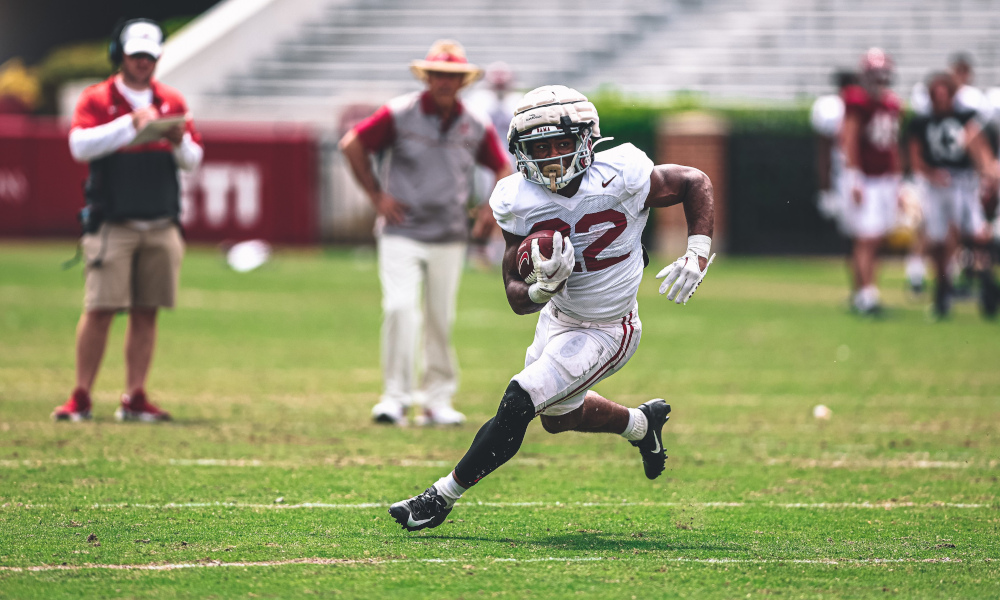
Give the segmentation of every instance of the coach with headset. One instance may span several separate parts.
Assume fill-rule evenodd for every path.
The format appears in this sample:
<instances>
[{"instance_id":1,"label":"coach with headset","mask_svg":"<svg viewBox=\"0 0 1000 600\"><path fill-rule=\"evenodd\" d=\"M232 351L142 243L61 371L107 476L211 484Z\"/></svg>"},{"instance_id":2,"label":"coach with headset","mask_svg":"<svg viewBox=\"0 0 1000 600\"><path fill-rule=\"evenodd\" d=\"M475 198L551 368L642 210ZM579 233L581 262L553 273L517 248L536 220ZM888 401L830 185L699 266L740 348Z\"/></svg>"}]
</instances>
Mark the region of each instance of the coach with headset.
<instances>
[{"instance_id":1,"label":"coach with headset","mask_svg":"<svg viewBox=\"0 0 1000 600\"><path fill-rule=\"evenodd\" d=\"M163 32L155 22L143 18L122 22L113 33L108 55L119 70L108 79L85 89L76 106L69 138L70 151L76 161L89 163L89 174L85 188L86 208L80 213L84 229L82 248L86 260L85 307L77 328L76 353L76 386L67 402L53 411L53 419L78 421L91 418L91 390L104 354L109 329L116 312L129 312L125 344L126 388L115 416L120 420L165 421L171 416L150 402L144 389L155 345L157 312L160 307L173 308L184 246L179 226L180 192L178 169L191 170L199 166L204 153L182 94L151 77L162 52Z\"/></svg>"}]
</instances>

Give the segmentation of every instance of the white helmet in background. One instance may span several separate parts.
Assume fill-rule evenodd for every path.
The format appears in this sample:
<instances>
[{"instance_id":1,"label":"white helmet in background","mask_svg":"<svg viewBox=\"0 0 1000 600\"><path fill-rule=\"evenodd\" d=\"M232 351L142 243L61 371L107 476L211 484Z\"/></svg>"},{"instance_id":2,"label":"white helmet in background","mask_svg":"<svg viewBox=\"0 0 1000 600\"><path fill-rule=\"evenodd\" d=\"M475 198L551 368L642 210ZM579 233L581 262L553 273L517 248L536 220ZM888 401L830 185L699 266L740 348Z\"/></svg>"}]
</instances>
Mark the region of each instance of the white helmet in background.
<instances>
[{"instance_id":1,"label":"white helmet in background","mask_svg":"<svg viewBox=\"0 0 1000 600\"><path fill-rule=\"evenodd\" d=\"M528 181L548 187L554 192L567 186L572 180L581 175L593 163L593 147L600 138L599 119L596 108L584 95L574 89L559 85L538 87L527 93L517 107L508 132L509 151L517 158L517 168ZM534 160L530 152L531 142L547 138L556 138L569 135L575 138L575 150L573 154ZM571 155L573 159L568 168L564 168L561 159ZM543 162L547 163L543 168L538 165Z\"/></svg>"}]
</instances>

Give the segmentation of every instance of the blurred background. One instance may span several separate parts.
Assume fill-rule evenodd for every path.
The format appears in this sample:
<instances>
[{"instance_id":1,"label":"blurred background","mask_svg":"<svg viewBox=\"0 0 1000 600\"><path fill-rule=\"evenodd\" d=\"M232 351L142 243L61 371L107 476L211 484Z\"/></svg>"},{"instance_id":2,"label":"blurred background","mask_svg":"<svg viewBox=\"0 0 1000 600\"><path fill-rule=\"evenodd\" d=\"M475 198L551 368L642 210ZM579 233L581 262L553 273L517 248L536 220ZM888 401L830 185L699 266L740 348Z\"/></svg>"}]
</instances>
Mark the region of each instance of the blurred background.
<instances>
[{"instance_id":1,"label":"blurred background","mask_svg":"<svg viewBox=\"0 0 1000 600\"><path fill-rule=\"evenodd\" d=\"M885 48L896 62L894 89L903 100L929 72L946 68L951 54L967 51L974 61L974 84L1000 102L1000 0L636 0L510 1L463 0L207 0L84 2L40 0L0 4L0 237L75 237L86 166L72 162L67 146L68 120L81 89L111 74L106 50L113 24L121 17L147 17L161 21L168 36L156 77L183 92L205 137L206 159L200 170L183 178L184 220L190 239L205 241L260 239L279 244L364 243L371 240L372 209L354 183L336 147L337 139L351 126L394 95L421 87L408 70L410 60L422 58L435 38L455 38L465 46L469 59L492 73L465 93L466 102L487 111L509 106L518 93L543 84L562 83L588 93L599 109L604 134L639 146L658 162L677 162L699 167L713 177L718 201L716 247L737 254L823 254L844 249L835 225L817 210L817 145L809 114L816 97L837 92L832 78L837 69L855 69L863 52L872 45ZM661 252L683 251L687 236L681 211L664 211L651 221L646 242Z\"/></svg>"}]
</instances>

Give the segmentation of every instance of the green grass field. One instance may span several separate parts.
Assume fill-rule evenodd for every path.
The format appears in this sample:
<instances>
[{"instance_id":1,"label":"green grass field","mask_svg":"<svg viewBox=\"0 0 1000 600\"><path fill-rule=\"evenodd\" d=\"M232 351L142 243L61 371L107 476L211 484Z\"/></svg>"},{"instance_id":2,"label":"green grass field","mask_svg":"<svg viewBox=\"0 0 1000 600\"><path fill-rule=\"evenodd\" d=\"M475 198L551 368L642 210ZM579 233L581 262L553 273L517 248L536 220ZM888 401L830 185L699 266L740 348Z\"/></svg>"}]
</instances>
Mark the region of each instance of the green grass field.
<instances>
[{"instance_id":1,"label":"green grass field","mask_svg":"<svg viewBox=\"0 0 1000 600\"><path fill-rule=\"evenodd\" d=\"M73 253L70 243L0 243L0 598L348 597L371 598L752 598L1000 598L1000 324L981 321L972 305L960 305L950 322L928 323L923 305L904 299L899 265L889 264L882 279L891 314L883 321L862 320L846 313L843 267L835 260L721 258L689 306L680 308L657 296L650 267L639 298L645 336L629 366L595 389L632 407L659 395L671 402L667 472L653 483L644 478L637 451L617 435L549 434L533 423L519 456L468 493L443 526L415 534L404 533L386 514L387 504L412 495L452 468L522 362L536 319L516 316L507 307L498 273L466 272L454 336L464 376L456 403L470 423L454 429L384 428L370 423L369 412L381 388L378 362L379 290L371 251L285 251L256 273L235 274L212 249L191 249L185 262L179 310L164 314L149 392L176 420L165 425L119 424L112 417L124 378L121 351L123 321L116 322L95 395L95 419L89 424L52 423L48 415L72 387L74 331L82 299L81 269L61 271L58 264ZM833 409L829 422L811 417L817 403Z\"/></svg>"}]
</instances>

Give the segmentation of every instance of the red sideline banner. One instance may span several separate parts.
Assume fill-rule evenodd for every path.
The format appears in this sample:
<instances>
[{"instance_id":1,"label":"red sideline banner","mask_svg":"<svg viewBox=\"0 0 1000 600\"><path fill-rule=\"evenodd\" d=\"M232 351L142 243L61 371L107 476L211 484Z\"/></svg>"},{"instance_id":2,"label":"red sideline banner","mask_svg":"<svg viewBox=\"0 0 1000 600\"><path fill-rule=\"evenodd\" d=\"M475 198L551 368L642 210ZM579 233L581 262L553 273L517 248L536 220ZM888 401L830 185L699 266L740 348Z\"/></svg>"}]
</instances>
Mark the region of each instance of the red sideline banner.
<instances>
[{"instance_id":1,"label":"red sideline banner","mask_svg":"<svg viewBox=\"0 0 1000 600\"><path fill-rule=\"evenodd\" d=\"M202 165L192 173L181 172L182 220L188 240L211 242L230 240L260 239L279 244L315 244L319 238L317 189L318 173L317 140L308 128L293 125L197 123L204 140L205 155ZM0 117L0 237L74 237L81 232L75 216L84 204L83 187L87 174L87 165L74 162L68 150L68 127L50 119L26 117Z\"/></svg>"}]
</instances>

